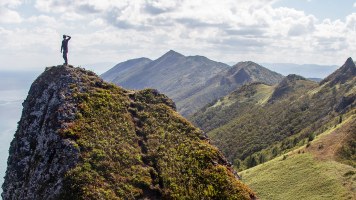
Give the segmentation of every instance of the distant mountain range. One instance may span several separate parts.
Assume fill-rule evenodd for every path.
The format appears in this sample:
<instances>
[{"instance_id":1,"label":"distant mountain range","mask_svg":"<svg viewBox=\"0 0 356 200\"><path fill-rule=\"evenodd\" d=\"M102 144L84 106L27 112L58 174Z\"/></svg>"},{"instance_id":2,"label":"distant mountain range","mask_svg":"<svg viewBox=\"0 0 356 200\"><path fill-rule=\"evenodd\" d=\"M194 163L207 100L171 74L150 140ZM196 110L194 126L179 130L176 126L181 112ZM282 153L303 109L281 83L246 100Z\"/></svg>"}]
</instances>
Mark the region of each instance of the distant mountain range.
<instances>
[{"instance_id":1,"label":"distant mountain range","mask_svg":"<svg viewBox=\"0 0 356 200\"><path fill-rule=\"evenodd\" d=\"M295 74L300 75L307 78L321 78L321 79L326 77L332 73L337 69L340 67L336 65L324 65L308 64L298 65L300 64L286 63L258 63L265 67L271 70L286 76L290 74Z\"/></svg>"},{"instance_id":2,"label":"distant mountain range","mask_svg":"<svg viewBox=\"0 0 356 200\"><path fill-rule=\"evenodd\" d=\"M97 74L101 74L105 72L111 68L116 64L112 62L99 62L97 63L85 64L79 65L82 67L88 70L90 70L96 73Z\"/></svg>"},{"instance_id":3,"label":"distant mountain range","mask_svg":"<svg viewBox=\"0 0 356 200\"><path fill-rule=\"evenodd\" d=\"M248 61L250 62L242 62L238 63L232 67L222 73L215 76L203 83L190 88L186 90L182 93L173 95L171 99L175 100L180 113L184 116L188 116L188 115L202 106L208 102L219 98L230 93L244 84L256 81L263 81L272 85L276 84L282 80L283 76L277 73L271 71L255 63Z\"/></svg>"},{"instance_id":4,"label":"distant mountain range","mask_svg":"<svg viewBox=\"0 0 356 200\"><path fill-rule=\"evenodd\" d=\"M202 56L185 56L176 52L171 50L159 58L153 61L147 58L141 58L130 60L120 63L100 76L106 81L114 83L125 88L135 89L154 88L167 95L175 101L178 111L185 117L206 103L229 93L244 84L254 81L264 81L272 84L276 84L282 80L283 76L262 67L252 62L245 62L239 63L232 67L222 63L214 61Z\"/></svg>"}]
</instances>

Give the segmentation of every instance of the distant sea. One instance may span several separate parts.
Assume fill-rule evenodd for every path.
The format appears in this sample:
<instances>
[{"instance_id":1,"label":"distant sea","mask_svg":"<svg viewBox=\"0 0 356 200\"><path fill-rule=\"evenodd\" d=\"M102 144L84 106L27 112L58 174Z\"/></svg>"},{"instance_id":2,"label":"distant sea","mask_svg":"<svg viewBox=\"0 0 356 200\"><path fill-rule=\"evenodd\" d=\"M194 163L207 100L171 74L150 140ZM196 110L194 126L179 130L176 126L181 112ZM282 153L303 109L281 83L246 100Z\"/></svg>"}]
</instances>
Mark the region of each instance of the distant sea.
<instances>
[{"instance_id":1,"label":"distant sea","mask_svg":"<svg viewBox=\"0 0 356 200\"><path fill-rule=\"evenodd\" d=\"M17 123L20 119L22 111L22 104L27 96L30 87L32 83L37 77L41 72L39 71L0 71L0 139L0 181L0 185L2 185L4 181L4 178L7 166L7 162L9 147L17 128ZM2 193L2 188L0 188L0 193Z\"/></svg>"}]
</instances>

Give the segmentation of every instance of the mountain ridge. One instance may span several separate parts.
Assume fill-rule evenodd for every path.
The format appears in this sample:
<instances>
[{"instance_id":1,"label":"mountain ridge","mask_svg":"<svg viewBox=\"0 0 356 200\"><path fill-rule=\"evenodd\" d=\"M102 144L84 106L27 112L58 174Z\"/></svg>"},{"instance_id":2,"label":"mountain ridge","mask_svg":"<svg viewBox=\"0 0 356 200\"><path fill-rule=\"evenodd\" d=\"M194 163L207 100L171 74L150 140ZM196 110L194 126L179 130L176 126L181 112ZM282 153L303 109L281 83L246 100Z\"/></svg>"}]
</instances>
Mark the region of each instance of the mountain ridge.
<instances>
[{"instance_id":1,"label":"mountain ridge","mask_svg":"<svg viewBox=\"0 0 356 200\"><path fill-rule=\"evenodd\" d=\"M270 84L276 84L282 80L283 76L267 69L251 61L238 63L229 69L222 73L215 76L208 80L204 83L193 87L181 94L179 93L171 97L177 102L177 106L180 108L179 111L183 116L187 116L197 109L210 101L226 95L233 91L242 85L255 81L259 81L266 82Z\"/></svg>"},{"instance_id":2,"label":"mountain ridge","mask_svg":"<svg viewBox=\"0 0 356 200\"><path fill-rule=\"evenodd\" d=\"M109 82L115 81L115 80L118 76L126 74L142 66L143 65L145 65L153 61L147 58L136 58L138 59L134 59L119 63L109 70L99 76L101 77Z\"/></svg>"},{"instance_id":3,"label":"mountain ridge","mask_svg":"<svg viewBox=\"0 0 356 200\"><path fill-rule=\"evenodd\" d=\"M137 89L149 88L150 87L156 88L161 92L166 94L176 102L178 110L183 116L187 116L198 108L212 100L218 98L227 94L243 84L254 81L264 81L272 84L276 84L281 80L283 76L277 73L268 70L257 64L250 61L246 62L241 62L231 67L223 63L213 61L203 56L185 56L177 52L170 50L157 59L129 73L117 76L114 80L101 76L106 80L126 88ZM107 71L106 75L111 73ZM220 87L219 89L214 87Z\"/></svg>"}]
</instances>

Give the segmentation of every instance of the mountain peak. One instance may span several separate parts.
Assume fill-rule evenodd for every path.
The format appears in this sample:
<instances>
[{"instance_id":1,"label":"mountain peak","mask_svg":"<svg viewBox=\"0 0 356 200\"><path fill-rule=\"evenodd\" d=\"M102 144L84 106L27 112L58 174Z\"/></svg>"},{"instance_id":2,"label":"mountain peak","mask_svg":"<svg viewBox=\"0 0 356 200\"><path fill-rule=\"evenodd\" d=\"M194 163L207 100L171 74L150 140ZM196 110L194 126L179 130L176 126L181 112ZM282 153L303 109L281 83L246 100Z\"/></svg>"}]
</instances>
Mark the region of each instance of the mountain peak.
<instances>
[{"instance_id":1,"label":"mountain peak","mask_svg":"<svg viewBox=\"0 0 356 200\"><path fill-rule=\"evenodd\" d=\"M356 67L354 62L352 58L350 56L343 65L338 69L330 75L324 79L318 84L321 85L322 85L328 82L332 85L334 85L340 83L344 83L348 80L356 76Z\"/></svg>"},{"instance_id":2,"label":"mountain peak","mask_svg":"<svg viewBox=\"0 0 356 200\"><path fill-rule=\"evenodd\" d=\"M162 56L163 57L170 56L174 56L185 57L185 56L173 50L171 50L169 51Z\"/></svg>"},{"instance_id":3,"label":"mountain peak","mask_svg":"<svg viewBox=\"0 0 356 200\"><path fill-rule=\"evenodd\" d=\"M352 58L350 57L349 57L341 68L341 70L343 73L347 71L349 69L355 68L355 64Z\"/></svg>"}]
</instances>

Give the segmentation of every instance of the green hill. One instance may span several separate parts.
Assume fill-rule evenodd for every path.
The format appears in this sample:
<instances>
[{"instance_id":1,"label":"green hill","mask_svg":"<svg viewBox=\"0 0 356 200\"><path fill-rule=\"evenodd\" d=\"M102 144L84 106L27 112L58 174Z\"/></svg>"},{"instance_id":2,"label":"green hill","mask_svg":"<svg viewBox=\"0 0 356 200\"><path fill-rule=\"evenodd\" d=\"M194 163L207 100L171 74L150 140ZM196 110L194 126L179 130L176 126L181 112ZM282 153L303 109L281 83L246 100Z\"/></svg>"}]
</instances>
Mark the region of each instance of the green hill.
<instances>
[{"instance_id":1,"label":"green hill","mask_svg":"<svg viewBox=\"0 0 356 200\"><path fill-rule=\"evenodd\" d=\"M226 96L223 96L209 103L204 105L191 115L186 118L196 126L207 132L208 132L226 124L233 119L241 116L248 113L257 108L261 106L268 100L272 93L275 87L263 82L251 82L253 83L242 85L242 86Z\"/></svg>"},{"instance_id":2,"label":"green hill","mask_svg":"<svg viewBox=\"0 0 356 200\"><path fill-rule=\"evenodd\" d=\"M234 164L238 166L242 169L246 167L251 167L271 159L276 156L281 152L299 145L306 138L311 138L325 129L325 125L349 111L353 108L356 97L355 93L356 87L356 80L354 75L355 65L350 57L341 68L318 84L296 75L290 75L273 88L264 86L260 83L245 86L248 91L254 91L250 95L246 95L246 91L241 89L234 92L218 101L207 104L195 113L188 117L196 127L200 128L208 134L229 160L234 160ZM257 98L260 94L261 98ZM236 96L235 100L232 96Z\"/></svg>"},{"instance_id":3,"label":"green hill","mask_svg":"<svg viewBox=\"0 0 356 200\"><path fill-rule=\"evenodd\" d=\"M350 111L344 121L336 126L330 123L327 130L318 136L308 144L296 147L290 150L282 155L262 164L240 172L241 179L252 188L261 199L296 199L294 200L303 199L356 199L356 191L355 158L355 145L354 140L356 136L356 120L355 110Z\"/></svg>"},{"instance_id":4,"label":"green hill","mask_svg":"<svg viewBox=\"0 0 356 200\"><path fill-rule=\"evenodd\" d=\"M237 174L233 167L203 133L195 128L184 118L177 113L174 102L153 88L136 91L127 89L105 82L92 72L70 66L49 67L35 80L23 105L22 116L10 147L8 162L2 196L3 200L18 199L154 199L258 199L246 184L239 182Z\"/></svg>"}]
</instances>

